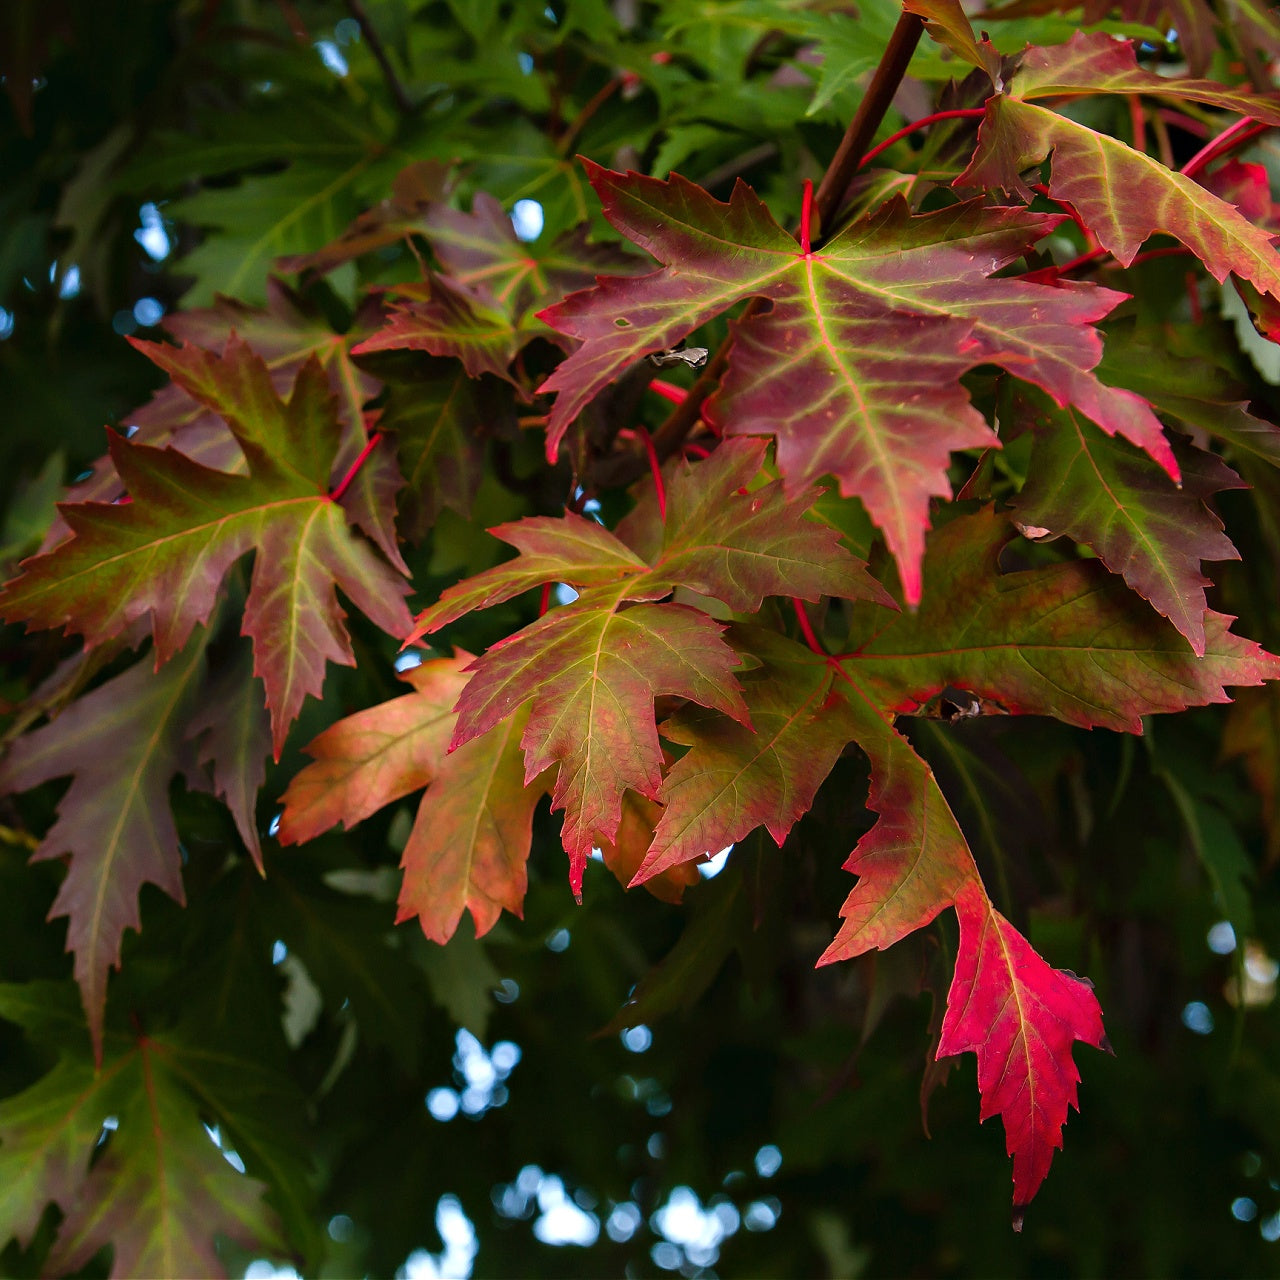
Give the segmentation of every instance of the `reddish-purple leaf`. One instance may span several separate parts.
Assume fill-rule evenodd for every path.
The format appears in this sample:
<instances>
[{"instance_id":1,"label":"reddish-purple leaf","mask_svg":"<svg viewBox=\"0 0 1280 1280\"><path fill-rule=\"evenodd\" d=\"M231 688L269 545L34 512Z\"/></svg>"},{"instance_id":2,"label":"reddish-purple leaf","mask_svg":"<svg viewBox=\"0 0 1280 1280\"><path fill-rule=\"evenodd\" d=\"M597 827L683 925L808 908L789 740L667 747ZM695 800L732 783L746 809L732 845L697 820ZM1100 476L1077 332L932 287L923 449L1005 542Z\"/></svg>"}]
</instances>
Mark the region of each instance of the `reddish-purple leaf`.
<instances>
[{"instance_id":1,"label":"reddish-purple leaf","mask_svg":"<svg viewBox=\"0 0 1280 1280\"><path fill-rule=\"evenodd\" d=\"M1091 325L1114 306L1119 295L989 278L1057 224L1052 216L966 205L914 218L900 199L849 225L818 251L806 255L741 182L726 206L676 174L667 182L587 166L610 222L668 266L642 279L607 279L541 314L551 325L583 342L542 387L560 393L549 417L548 453L554 458L569 424L600 390L645 355L670 346L745 297L767 297L773 308L738 325L723 385L706 410L728 435L776 435L779 470L791 484L807 484L831 472L845 494L861 497L897 559L908 603L919 600L919 570L930 497L951 494L946 468L952 450L993 443L994 436L958 381L975 364L992 361L1045 388L1061 403L1077 403L1107 430L1127 435L1177 474L1158 421L1137 396L1103 386L1091 373L1102 351Z\"/></svg>"}]
</instances>

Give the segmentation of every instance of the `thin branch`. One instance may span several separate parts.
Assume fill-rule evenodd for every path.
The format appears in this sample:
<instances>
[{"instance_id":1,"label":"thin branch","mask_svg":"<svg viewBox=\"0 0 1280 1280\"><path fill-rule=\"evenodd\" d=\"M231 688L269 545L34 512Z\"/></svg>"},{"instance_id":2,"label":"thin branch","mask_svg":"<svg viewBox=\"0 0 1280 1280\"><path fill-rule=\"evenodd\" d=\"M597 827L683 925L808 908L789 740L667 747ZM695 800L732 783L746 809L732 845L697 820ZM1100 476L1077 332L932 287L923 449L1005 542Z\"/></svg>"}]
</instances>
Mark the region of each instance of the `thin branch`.
<instances>
[{"instance_id":1,"label":"thin branch","mask_svg":"<svg viewBox=\"0 0 1280 1280\"><path fill-rule=\"evenodd\" d=\"M817 636L801 600L793 597L792 602L803 637L811 651L820 657L829 658L827 651L823 648Z\"/></svg>"},{"instance_id":2,"label":"thin branch","mask_svg":"<svg viewBox=\"0 0 1280 1280\"><path fill-rule=\"evenodd\" d=\"M1267 130L1271 126L1257 122L1250 117L1243 117L1205 144L1179 171L1185 176L1193 177L1208 165L1229 151L1238 148Z\"/></svg>"},{"instance_id":3,"label":"thin branch","mask_svg":"<svg viewBox=\"0 0 1280 1280\"><path fill-rule=\"evenodd\" d=\"M392 97L399 111L405 115L413 114L415 108L399 79L390 61L384 45L369 18L361 0L345 0L345 6L360 28L362 35L379 67Z\"/></svg>"},{"instance_id":4,"label":"thin branch","mask_svg":"<svg viewBox=\"0 0 1280 1280\"><path fill-rule=\"evenodd\" d=\"M623 80L622 76L615 76L605 83L584 106L568 126L558 145L562 156L568 156L585 126L607 100L622 86Z\"/></svg>"},{"instance_id":5,"label":"thin branch","mask_svg":"<svg viewBox=\"0 0 1280 1280\"><path fill-rule=\"evenodd\" d=\"M803 184L802 207L799 237L801 251L807 259L811 254L811 231L814 190L812 180L806 179Z\"/></svg>"},{"instance_id":6,"label":"thin branch","mask_svg":"<svg viewBox=\"0 0 1280 1280\"><path fill-rule=\"evenodd\" d=\"M898 90L923 32L925 22L918 16L904 11L897 23L865 94L818 188L816 202L822 231L825 235L835 223L840 203Z\"/></svg>"},{"instance_id":7,"label":"thin branch","mask_svg":"<svg viewBox=\"0 0 1280 1280\"><path fill-rule=\"evenodd\" d=\"M665 524L666 510L666 492L661 470L661 464L650 432L642 425L636 428L636 433L644 446L652 476L661 521Z\"/></svg>"}]
</instances>

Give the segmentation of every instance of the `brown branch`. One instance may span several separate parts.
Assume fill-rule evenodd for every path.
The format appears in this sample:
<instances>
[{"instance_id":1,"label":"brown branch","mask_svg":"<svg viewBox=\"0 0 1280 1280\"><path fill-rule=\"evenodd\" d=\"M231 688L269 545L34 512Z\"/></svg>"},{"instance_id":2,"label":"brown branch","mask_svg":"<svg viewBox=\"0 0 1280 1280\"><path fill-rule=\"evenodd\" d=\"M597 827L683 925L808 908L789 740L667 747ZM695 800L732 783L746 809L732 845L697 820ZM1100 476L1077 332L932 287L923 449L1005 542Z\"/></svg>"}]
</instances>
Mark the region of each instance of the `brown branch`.
<instances>
[{"instance_id":1,"label":"brown branch","mask_svg":"<svg viewBox=\"0 0 1280 1280\"><path fill-rule=\"evenodd\" d=\"M379 67L392 97L399 111L405 115L413 114L415 108L394 69L380 37L371 22L361 0L345 0L345 6L360 28L362 35Z\"/></svg>"},{"instance_id":2,"label":"brown branch","mask_svg":"<svg viewBox=\"0 0 1280 1280\"><path fill-rule=\"evenodd\" d=\"M842 199L900 85L923 32L923 19L905 12L900 16L865 94L814 196L820 228L824 234L833 226ZM683 401L668 416L652 436L657 456L664 461L678 450L700 418L703 404L715 389L728 364L732 334L722 342ZM606 457L592 468L592 481L599 486L626 485L643 473L646 465L645 458L631 453ZM763 300L756 296L750 300L736 323L740 325L763 309Z\"/></svg>"},{"instance_id":3,"label":"brown branch","mask_svg":"<svg viewBox=\"0 0 1280 1280\"><path fill-rule=\"evenodd\" d=\"M834 226L841 201L896 94L923 32L924 22L919 16L904 11L900 16L865 94L825 174L816 194L816 203L824 236Z\"/></svg>"}]
</instances>

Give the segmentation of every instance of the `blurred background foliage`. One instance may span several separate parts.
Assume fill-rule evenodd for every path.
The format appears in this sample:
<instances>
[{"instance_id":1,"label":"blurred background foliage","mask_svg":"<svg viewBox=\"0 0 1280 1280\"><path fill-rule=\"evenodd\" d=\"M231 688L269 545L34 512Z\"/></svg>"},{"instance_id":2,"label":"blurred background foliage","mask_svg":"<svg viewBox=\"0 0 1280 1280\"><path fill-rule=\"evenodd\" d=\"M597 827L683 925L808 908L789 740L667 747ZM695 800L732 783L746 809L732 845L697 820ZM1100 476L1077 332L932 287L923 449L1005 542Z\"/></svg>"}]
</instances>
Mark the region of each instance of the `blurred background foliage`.
<instances>
[{"instance_id":1,"label":"blurred background foliage","mask_svg":"<svg viewBox=\"0 0 1280 1280\"><path fill-rule=\"evenodd\" d=\"M997 1126L980 1127L972 1059L943 1069L930 1054L955 939L951 916L885 954L814 972L849 884L839 866L867 824L864 765L847 758L782 854L753 837L711 867L679 908L620 888L602 865L589 866L583 907L570 898L552 820L539 813L525 917L434 949L412 925L393 930L396 866L412 803L295 851L267 842L267 878L259 879L220 806L175 784L174 803L188 860L186 909L150 889L111 990L109 1025L143 1024L197 1053L224 1046L261 1067L265 1083L222 1081L225 1150L275 1152L289 1188L272 1196L288 1241L270 1260L224 1250L232 1274L529 1276L1222 1275L1280 1271L1280 1014L1277 1009L1280 704L1272 690L1244 690L1235 704L1156 721L1139 740L1034 721L915 725L1006 913L1054 963L1089 975L1098 988L1115 1057L1078 1047L1083 1107L1021 1236L1008 1230L1008 1165ZM784 222L797 211L801 179L821 175L899 10L894 0L848 5L787 0L449 0L7 0L0 13L0 414L0 555L7 573L42 540L57 495L103 452L103 424L123 428L157 386L156 370L123 340L216 302L221 323L301 351L334 344L353 325L357 288L403 268L403 240L321 277L271 284L277 259L320 250L362 213L421 182L466 207L477 190L493 193L535 239L599 217L574 153L664 176L673 167L722 196L744 175ZM32 983L44 1015L2 1004L0 1095L14 1094L41 1076L68 1030L49 1013L72 996L61 926L44 923L60 873L26 859L59 794L49 786L0 809L0 949L7 983ZM1244 561L1224 572L1212 600L1271 650L1280 648L1276 481L1251 473L1264 501L1229 493L1220 506ZM333 719L396 693L391 642L357 626L358 669L331 669L323 705L311 703L263 794L278 797L303 760L298 747ZM424 591L484 564L495 548L447 510L411 562ZM539 508L528 483L537 444L486 468L476 505L477 528ZM0 696L12 710L68 649L56 635L4 631ZM1245 396L1276 414L1277 388L1238 348L1232 326L1210 313L1203 324ZM927 46L882 133L923 111L954 68ZM1006 22L992 33L1004 50L1066 37L1075 21L1049 15ZM56 1223L52 1208L31 1247L0 1252L5 1275L37 1275ZM498 609L473 625L473 649L503 632Z\"/></svg>"}]
</instances>

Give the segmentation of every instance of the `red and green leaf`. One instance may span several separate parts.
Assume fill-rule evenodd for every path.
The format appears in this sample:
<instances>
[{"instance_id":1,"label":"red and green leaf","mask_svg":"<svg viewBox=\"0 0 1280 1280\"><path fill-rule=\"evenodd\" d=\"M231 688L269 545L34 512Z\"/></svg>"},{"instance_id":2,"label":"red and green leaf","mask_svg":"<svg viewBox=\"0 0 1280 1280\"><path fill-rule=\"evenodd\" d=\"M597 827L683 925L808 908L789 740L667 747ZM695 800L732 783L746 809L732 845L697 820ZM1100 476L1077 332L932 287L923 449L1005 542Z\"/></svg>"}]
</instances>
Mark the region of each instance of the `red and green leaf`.
<instances>
[{"instance_id":1,"label":"red and green leaf","mask_svg":"<svg viewBox=\"0 0 1280 1280\"><path fill-rule=\"evenodd\" d=\"M339 589L390 635L403 634L409 624L403 580L352 530L341 507L329 497L330 478L340 441L340 429L324 372L314 359L303 365L287 403L275 394L265 364L234 339L222 358L197 348L148 347L147 352L189 392L223 417L249 462L248 474L236 475L204 467L181 454L113 437L110 452L129 494L129 503L80 503L61 508L75 536L32 560L0 596L0 609L10 621L77 632L92 646L124 632L137 618L149 617L159 663L181 650L195 625L207 621L231 565L252 549L256 557L243 628L253 641L255 673L263 677L277 755L305 697L320 694L327 662L355 662L335 591Z\"/></svg>"},{"instance_id":2,"label":"red and green leaf","mask_svg":"<svg viewBox=\"0 0 1280 1280\"><path fill-rule=\"evenodd\" d=\"M843 494L861 498L898 562L908 603L920 599L919 568L931 497L951 495L946 471L951 451L992 443L995 438L959 383L960 376L978 363L994 362L1048 390L1059 403L1076 403L1106 430L1127 435L1176 476L1176 466L1157 420L1139 397L1104 386L1091 373L1102 352L1092 325L1114 306L1119 296L1087 287L1056 290L1024 281L989 279L1056 225L1054 217L970 204L915 217L898 198L847 227L817 252L805 252L742 183L725 206L677 175L665 182L588 167L612 225L668 266L639 279L608 279L542 314L551 325L583 342L542 387L559 393L548 422L548 455L554 457L572 420L601 389L643 356L671 346L743 298L768 298L773 307L738 324L724 382L706 409L728 435L774 435L781 474L796 486L833 474Z\"/></svg>"},{"instance_id":3,"label":"red and green leaf","mask_svg":"<svg viewBox=\"0 0 1280 1280\"><path fill-rule=\"evenodd\" d=\"M989 98L973 160L956 181L957 188L978 187L1016 192L1029 203L1033 195L1022 174L1053 155L1048 194L1071 207L1098 240L1122 265L1130 265L1144 241L1159 231L1173 236L1189 248L1219 282L1232 272L1254 284L1261 293L1280 294L1280 264L1271 233L1250 223L1233 205L1206 190L1192 178L1169 169L1151 157L1035 102L1036 98L1066 93L1151 93L1237 111L1267 123L1280 124L1280 105L1256 95L1228 91L1213 82L1166 78L1138 69L1131 42L1117 42L1107 35L1079 33L1069 45L1027 51L1007 92Z\"/></svg>"},{"instance_id":4,"label":"red and green leaf","mask_svg":"<svg viewBox=\"0 0 1280 1280\"><path fill-rule=\"evenodd\" d=\"M1019 524L1030 538L1065 535L1091 547L1113 573L1117 573L1188 639L1196 655L1204 656L1207 578L1201 573L1201 561L1239 558L1220 521L1205 504L1205 499L1221 489L1241 487L1240 479L1217 456L1199 451L1183 455L1182 486L1177 487L1145 457L1118 440L1107 438L1068 409L1055 417L1050 429L1037 434L1029 479L1015 503Z\"/></svg>"},{"instance_id":5,"label":"red and green leaf","mask_svg":"<svg viewBox=\"0 0 1280 1280\"><path fill-rule=\"evenodd\" d=\"M185 743L206 665L204 636L199 636L157 673L143 660L73 703L54 720L18 739L0 766L0 791L23 791L55 778L73 778L59 805L58 818L35 851L35 860L68 859L66 874L50 912L53 917L68 917L67 950L71 950L96 1056L101 1056L108 969L120 966L123 932L141 927L138 896L144 884L153 884L183 903L182 856L168 797L170 782L179 774L199 786L193 750Z\"/></svg>"}]
</instances>

